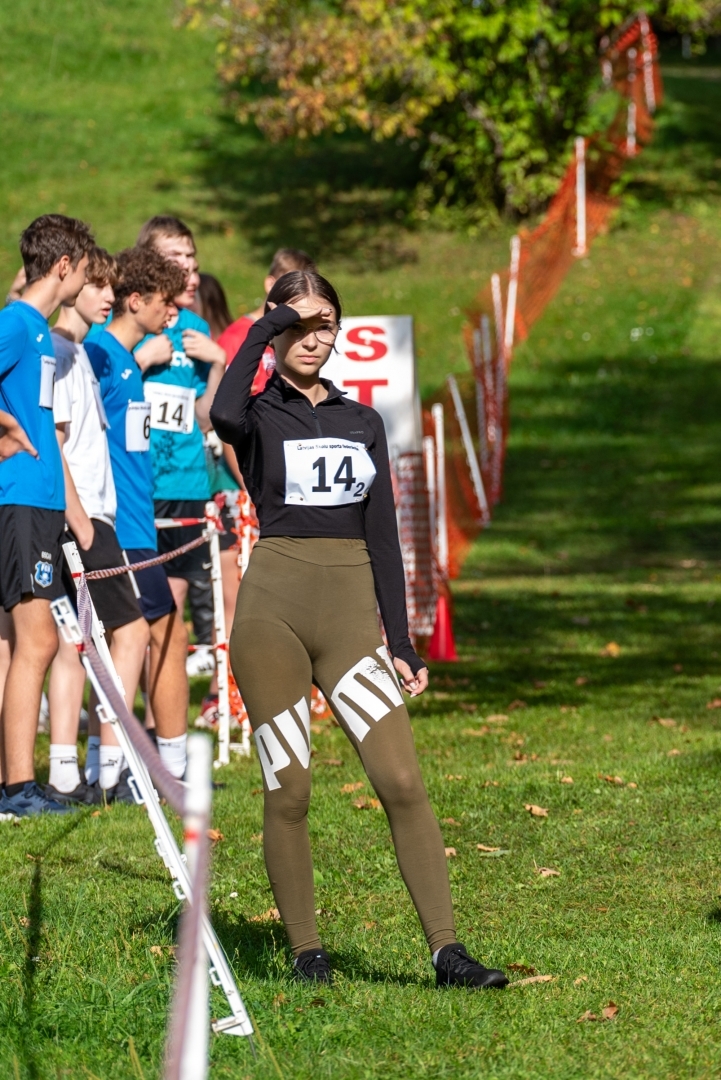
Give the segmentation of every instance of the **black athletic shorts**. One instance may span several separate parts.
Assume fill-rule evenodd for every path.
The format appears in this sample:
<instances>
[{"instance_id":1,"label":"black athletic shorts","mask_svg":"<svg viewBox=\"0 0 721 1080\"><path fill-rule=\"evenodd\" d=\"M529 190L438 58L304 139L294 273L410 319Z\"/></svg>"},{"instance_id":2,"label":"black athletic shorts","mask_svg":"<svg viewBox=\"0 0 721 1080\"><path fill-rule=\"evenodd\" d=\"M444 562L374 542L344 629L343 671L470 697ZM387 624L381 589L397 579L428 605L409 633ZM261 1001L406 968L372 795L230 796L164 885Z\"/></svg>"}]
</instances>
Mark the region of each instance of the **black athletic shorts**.
<instances>
[{"instance_id":1,"label":"black athletic shorts","mask_svg":"<svg viewBox=\"0 0 721 1080\"><path fill-rule=\"evenodd\" d=\"M14 504L0 506L0 603L8 612L27 595L54 601L64 595L66 591L62 578L63 555L61 546L65 524L64 512Z\"/></svg>"},{"instance_id":2,"label":"black athletic shorts","mask_svg":"<svg viewBox=\"0 0 721 1080\"><path fill-rule=\"evenodd\" d=\"M140 609L144 617L150 622L166 615L175 610L175 603L163 564L140 571L134 571L133 576L140 594L139 601ZM157 556L159 552L148 549L127 549L126 554L131 564L148 560Z\"/></svg>"},{"instance_id":3,"label":"black athletic shorts","mask_svg":"<svg viewBox=\"0 0 721 1080\"><path fill-rule=\"evenodd\" d=\"M124 626L141 618L141 610L128 574L120 576L88 582L89 591L98 617L108 630ZM86 571L111 568L125 564L125 559L114 529L106 522L93 518L94 536L91 548L87 550L82 549L70 529L66 531L66 540L75 540L81 560ZM72 577L66 563L62 569L67 593L74 600L76 591L72 587Z\"/></svg>"},{"instance_id":4,"label":"black athletic shorts","mask_svg":"<svg viewBox=\"0 0 721 1080\"><path fill-rule=\"evenodd\" d=\"M188 580L204 580L210 577L210 562L209 545L205 543L192 550L165 563L164 568L168 576L182 578ZM156 518L205 518L205 500L155 500L154 509ZM204 525L184 526L158 530L158 553L169 552L197 538L202 533Z\"/></svg>"}]
</instances>

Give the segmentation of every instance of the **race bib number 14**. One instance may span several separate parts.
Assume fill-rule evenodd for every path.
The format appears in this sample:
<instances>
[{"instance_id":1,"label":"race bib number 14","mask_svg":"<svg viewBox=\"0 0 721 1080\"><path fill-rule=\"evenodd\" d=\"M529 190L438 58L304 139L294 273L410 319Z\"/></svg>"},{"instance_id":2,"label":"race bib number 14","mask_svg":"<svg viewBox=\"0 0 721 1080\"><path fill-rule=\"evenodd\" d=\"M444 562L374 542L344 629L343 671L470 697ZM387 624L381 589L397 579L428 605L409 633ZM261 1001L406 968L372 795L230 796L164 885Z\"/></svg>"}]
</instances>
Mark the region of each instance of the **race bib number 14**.
<instances>
[{"instance_id":1,"label":"race bib number 14","mask_svg":"<svg viewBox=\"0 0 721 1080\"><path fill-rule=\"evenodd\" d=\"M194 427L196 390L171 384L145 382L144 387L145 399L151 404L151 428L183 434L191 434Z\"/></svg>"},{"instance_id":2,"label":"race bib number 14","mask_svg":"<svg viewBox=\"0 0 721 1080\"><path fill-rule=\"evenodd\" d=\"M323 506L336 506L362 501L376 476L376 469L364 444L340 439L318 439L284 440L286 476L285 504Z\"/></svg>"}]
</instances>

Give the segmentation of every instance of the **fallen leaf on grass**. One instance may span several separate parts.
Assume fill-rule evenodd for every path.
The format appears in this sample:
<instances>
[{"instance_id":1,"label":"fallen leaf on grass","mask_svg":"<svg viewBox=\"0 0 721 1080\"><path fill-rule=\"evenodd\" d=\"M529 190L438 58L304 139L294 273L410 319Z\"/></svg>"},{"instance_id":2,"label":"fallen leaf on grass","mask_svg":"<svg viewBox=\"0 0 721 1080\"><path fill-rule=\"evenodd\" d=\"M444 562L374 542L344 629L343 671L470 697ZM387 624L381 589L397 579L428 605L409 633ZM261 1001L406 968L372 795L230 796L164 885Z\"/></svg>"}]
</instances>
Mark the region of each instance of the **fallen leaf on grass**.
<instances>
[{"instance_id":1,"label":"fallen leaf on grass","mask_svg":"<svg viewBox=\"0 0 721 1080\"><path fill-rule=\"evenodd\" d=\"M485 724L478 729L464 729L461 733L465 736L474 736L478 737L488 735L491 729Z\"/></svg>"},{"instance_id":2,"label":"fallen leaf on grass","mask_svg":"<svg viewBox=\"0 0 721 1080\"><path fill-rule=\"evenodd\" d=\"M478 850L483 852L492 853L500 851L500 847L496 846L489 846L479 843L478 842L477 847Z\"/></svg>"},{"instance_id":3,"label":"fallen leaf on grass","mask_svg":"<svg viewBox=\"0 0 721 1080\"><path fill-rule=\"evenodd\" d=\"M619 1011L619 1007L615 1003L611 1001L604 1007L600 1016L598 1016L588 1009L577 1021L578 1023L586 1021L607 1021L615 1019Z\"/></svg>"},{"instance_id":4,"label":"fallen leaf on grass","mask_svg":"<svg viewBox=\"0 0 721 1080\"><path fill-rule=\"evenodd\" d=\"M501 782L496 781L488 780L483 783L482 787L499 787Z\"/></svg>"},{"instance_id":5,"label":"fallen leaf on grass","mask_svg":"<svg viewBox=\"0 0 721 1080\"><path fill-rule=\"evenodd\" d=\"M671 728L676 726L676 721L671 718L654 718L657 720L658 724L666 728Z\"/></svg>"},{"instance_id":6,"label":"fallen leaf on grass","mask_svg":"<svg viewBox=\"0 0 721 1080\"><path fill-rule=\"evenodd\" d=\"M159 956L159 957L163 955L163 947L158 945L152 945L149 950L151 954L155 956Z\"/></svg>"},{"instance_id":7,"label":"fallen leaf on grass","mask_svg":"<svg viewBox=\"0 0 721 1080\"><path fill-rule=\"evenodd\" d=\"M353 806L361 810L368 809L381 809L381 804L379 799L373 797L361 796L361 797L353 801Z\"/></svg>"},{"instance_id":8,"label":"fallen leaf on grass","mask_svg":"<svg viewBox=\"0 0 721 1080\"><path fill-rule=\"evenodd\" d=\"M472 713L477 712L478 708L477 704L473 703L461 702L459 707L464 711Z\"/></svg>"},{"instance_id":9,"label":"fallen leaf on grass","mask_svg":"<svg viewBox=\"0 0 721 1080\"><path fill-rule=\"evenodd\" d=\"M547 983L555 980L556 977L551 975L535 975L515 981L509 984L510 987L515 987L540 983Z\"/></svg>"},{"instance_id":10,"label":"fallen leaf on grass","mask_svg":"<svg viewBox=\"0 0 721 1080\"><path fill-rule=\"evenodd\" d=\"M445 779L449 781L460 781L464 779L464 776L459 774L446 774Z\"/></svg>"},{"instance_id":11,"label":"fallen leaf on grass","mask_svg":"<svg viewBox=\"0 0 721 1080\"><path fill-rule=\"evenodd\" d=\"M371 930L376 927L377 923L376 921L368 921L364 922L364 928L367 930Z\"/></svg>"},{"instance_id":12,"label":"fallen leaf on grass","mask_svg":"<svg viewBox=\"0 0 721 1080\"><path fill-rule=\"evenodd\" d=\"M610 742L609 743L613 741L613 736L610 734L604 734L602 739L606 742Z\"/></svg>"},{"instance_id":13,"label":"fallen leaf on grass","mask_svg":"<svg viewBox=\"0 0 721 1080\"><path fill-rule=\"evenodd\" d=\"M342 766L343 763L341 759L324 759L319 762L319 764L330 767L337 767Z\"/></svg>"},{"instance_id":14,"label":"fallen leaf on grass","mask_svg":"<svg viewBox=\"0 0 721 1080\"><path fill-rule=\"evenodd\" d=\"M721 708L721 698L714 698L713 700L707 703L706 708L711 709Z\"/></svg>"},{"instance_id":15,"label":"fallen leaf on grass","mask_svg":"<svg viewBox=\"0 0 721 1080\"><path fill-rule=\"evenodd\" d=\"M311 1000L308 1007L326 1007L326 1001L319 997Z\"/></svg>"},{"instance_id":16,"label":"fallen leaf on grass","mask_svg":"<svg viewBox=\"0 0 721 1080\"><path fill-rule=\"evenodd\" d=\"M600 651L600 656L615 658L619 656L621 652L621 647L615 642L611 641L602 649Z\"/></svg>"},{"instance_id":17,"label":"fallen leaf on grass","mask_svg":"<svg viewBox=\"0 0 721 1080\"><path fill-rule=\"evenodd\" d=\"M263 794L263 787L259 788L252 789L251 794L253 796L261 794Z\"/></svg>"},{"instance_id":18,"label":"fallen leaf on grass","mask_svg":"<svg viewBox=\"0 0 721 1080\"><path fill-rule=\"evenodd\" d=\"M95 817L101 816L101 811L99 810L95 810L97 811L92 812L90 816Z\"/></svg>"},{"instance_id":19,"label":"fallen leaf on grass","mask_svg":"<svg viewBox=\"0 0 721 1080\"><path fill-rule=\"evenodd\" d=\"M547 687L547 682L542 680L534 680L533 685L535 689L543 689Z\"/></svg>"},{"instance_id":20,"label":"fallen leaf on grass","mask_svg":"<svg viewBox=\"0 0 721 1080\"><path fill-rule=\"evenodd\" d=\"M342 786L340 790L342 794L348 794L360 789L364 787L364 783L359 781L360 782L348 783Z\"/></svg>"},{"instance_id":21,"label":"fallen leaf on grass","mask_svg":"<svg viewBox=\"0 0 721 1080\"><path fill-rule=\"evenodd\" d=\"M30 919L24 916L19 918L19 922L21 926L26 927L30 926Z\"/></svg>"},{"instance_id":22,"label":"fallen leaf on grass","mask_svg":"<svg viewBox=\"0 0 721 1080\"><path fill-rule=\"evenodd\" d=\"M673 665L673 670L677 673L681 673L683 670L683 664L677 663Z\"/></svg>"},{"instance_id":23,"label":"fallen leaf on grass","mask_svg":"<svg viewBox=\"0 0 721 1080\"><path fill-rule=\"evenodd\" d=\"M442 819L442 823L456 826L460 826L462 823L458 821L451 817Z\"/></svg>"},{"instance_id":24,"label":"fallen leaf on grass","mask_svg":"<svg viewBox=\"0 0 721 1080\"><path fill-rule=\"evenodd\" d=\"M220 830L216 829L207 829L207 835L208 839L214 844L222 841L225 839L224 835Z\"/></svg>"},{"instance_id":25,"label":"fallen leaf on grass","mask_svg":"<svg viewBox=\"0 0 721 1080\"><path fill-rule=\"evenodd\" d=\"M492 724L496 723L500 724L508 721L509 718L507 714L491 714L485 718L487 723ZM511 703L516 705L516 707L520 707L515 703Z\"/></svg>"},{"instance_id":26,"label":"fallen leaf on grass","mask_svg":"<svg viewBox=\"0 0 721 1080\"><path fill-rule=\"evenodd\" d=\"M249 921L257 922L270 921L280 921L280 914L277 908L271 908L262 914L251 917Z\"/></svg>"},{"instance_id":27,"label":"fallen leaf on grass","mask_svg":"<svg viewBox=\"0 0 721 1080\"><path fill-rule=\"evenodd\" d=\"M582 686L587 684L589 680L586 676L580 676L576 678L575 683L576 686Z\"/></svg>"},{"instance_id":28,"label":"fallen leaf on grass","mask_svg":"<svg viewBox=\"0 0 721 1080\"><path fill-rule=\"evenodd\" d=\"M588 976L582 975L574 980L574 986L579 986L588 981Z\"/></svg>"},{"instance_id":29,"label":"fallen leaf on grass","mask_svg":"<svg viewBox=\"0 0 721 1080\"><path fill-rule=\"evenodd\" d=\"M523 753L520 751L516 751L513 758L509 763L510 765L525 764L528 760L528 755Z\"/></svg>"},{"instance_id":30,"label":"fallen leaf on grass","mask_svg":"<svg viewBox=\"0 0 721 1080\"><path fill-rule=\"evenodd\" d=\"M631 789L637 789L638 785L634 782L628 782L626 786Z\"/></svg>"},{"instance_id":31,"label":"fallen leaf on grass","mask_svg":"<svg viewBox=\"0 0 721 1080\"><path fill-rule=\"evenodd\" d=\"M457 857L457 851L455 847L445 847L445 852L446 858Z\"/></svg>"},{"instance_id":32,"label":"fallen leaf on grass","mask_svg":"<svg viewBox=\"0 0 721 1080\"><path fill-rule=\"evenodd\" d=\"M674 748L669 751L668 752L667 756L677 756L681 755L681 751L676 748Z\"/></svg>"},{"instance_id":33,"label":"fallen leaf on grass","mask_svg":"<svg viewBox=\"0 0 721 1080\"><path fill-rule=\"evenodd\" d=\"M329 910L324 908L320 908L315 910L315 915L322 917L332 917L333 913Z\"/></svg>"},{"instance_id":34,"label":"fallen leaf on grass","mask_svg":"<svg viewBox=\"0 0 721 1080\"><path fill-rule=\"evenodd\" d=\"M536 974L536 969L533 967L518 963L507 964L508 970L517 972L521 974L531 976Z\"/></svg>"},{"instance_id":35,"label":"fallen leaf on grass","mask_svg":"<svg viewBox=\"0 0 721 1080\"><path fill-rule=\"evenodd\" d=\"M574 783L573 778L569 776L563 776L565 777L561 777L560 781L563 785L564 784L570 785Z\"/></svg>"},{"instance_id":36,"label":"fallen leaf on grass","mask_svg":"<svg viewBox=\"0 0 721 1080\"><path fill-rule=\"evenodd\" d=\"M534 804L524 804L524 808L534 817L548 817L549 810Z\"/></svg>"},{"instance_id":37,"label":"fallen leaf on grass","mask_svg":"<svg viewBox=\"0 0 721 1080\"><path fill-rule=\"evenodd\" d=\"M274 1008L278 1008L288 1000L286 995L280 991L273 999L272 1004Z\"/></svg>"},{"instance_id":38,"label":"fallen leaf on grass","mask_svg":"<svg viewBox=\"0 0 721 1080\"><path fill-rule=\"evenodd\" d=\"M263 833L261 832L259 833L250 835L250 840L252 841L259 842L263 840Z\"/></svg>"},{"instance_id":39,"label":"fallen leaf on grass","mask_svg":"<svg viewBox=\"0 0 721 1080\"><path fill-rule=\"evenodd\" d=\"M510 854L510 849L499 848L494 850L483 850L483 845L477 845L479 852L479 857L486 858L493 858L502 857Z\"/></svg>"},{"instance_id":40,"label":"fallen leaf on grass","mask_svg":"<svg viewBox=\"0 0 721 1080\"><path fill-rule=\"evenodd\" d=\"M604 780L608 783L613 784L619 786L623 786L624 782L621 777L617 776L598 774L599 778Z\"/></svg>"},{"instance_id":41,"label":"fallen leaf on grass","mask_svg":"<svg viewBox=\"0 0 721 1080\"><path fill-rule=\"evenodd\" d=\"M545 878L552 877L556 877L560 876L560 871L552 868L546 867L537 867L536 871L540 876Z\"/></svg>"},{"instance_id":42,"label":"fallen leaf on grass","mask_svg":"<svg viewBox=\"0 0 721 1080\"><path fill-rule=\"evenodd\" d=\"M508 707L508 712L510 712L527 707L527 703L520 699L516 699L510 703Z\"/></svg>"}]
</instances>

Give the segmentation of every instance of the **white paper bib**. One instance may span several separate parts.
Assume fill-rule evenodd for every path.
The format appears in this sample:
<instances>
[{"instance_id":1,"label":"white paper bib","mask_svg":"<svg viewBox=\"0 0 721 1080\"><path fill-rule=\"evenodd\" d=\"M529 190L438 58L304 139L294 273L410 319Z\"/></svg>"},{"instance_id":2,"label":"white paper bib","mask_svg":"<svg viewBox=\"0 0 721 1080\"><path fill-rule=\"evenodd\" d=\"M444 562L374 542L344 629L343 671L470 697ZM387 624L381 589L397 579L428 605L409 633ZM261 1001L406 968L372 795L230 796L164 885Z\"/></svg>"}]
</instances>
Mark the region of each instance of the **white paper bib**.
<instances>
[{"instance_id":1,"label":"white paper bib","mask_svg":"<svg viewBox=\"0 0 721 1080\"><path fill-rule=\"evenodd\" d=\"M56 368L56 360L54 356L41 355L41 370L40 391L39 404L41 408L53 409L53 397Z\"/></svg>"},{"instance_id":2,"label":"white paper bib","mask_svg":"<svg viewBox=\"0 0 721 1080\"><path fill-rule=\"evenodd\" d=\"M151 404L151 416L150 425L153 429L185 434L191 434L194 427L196 390L171 384L145 382L144 387L145 400Z\"/></svg>"},{"instance_id":3,"label":"white paper bib","mask_svg":"<svg viewBox=\"0 0 721 1080\"><path fill-rule=\"evenodd\" d=\"M149 452L150 426L151 422L150 415L151 407L149 402L129 401L126 416L126 452Z\"/></svg>"},{"instance_id":4,"label":"white paper bib","mask_svg":"<svg viewBox=\"0 0 721 1080\"><path fill-rule=\"evenodd\" d=\"M372 460L364 444L348 440L329 438L284 440L284 449L286 472L285 503L295 505L324 506L338 506L362 501L375 478L376 470Z\"/></svg>"}]
</instances>

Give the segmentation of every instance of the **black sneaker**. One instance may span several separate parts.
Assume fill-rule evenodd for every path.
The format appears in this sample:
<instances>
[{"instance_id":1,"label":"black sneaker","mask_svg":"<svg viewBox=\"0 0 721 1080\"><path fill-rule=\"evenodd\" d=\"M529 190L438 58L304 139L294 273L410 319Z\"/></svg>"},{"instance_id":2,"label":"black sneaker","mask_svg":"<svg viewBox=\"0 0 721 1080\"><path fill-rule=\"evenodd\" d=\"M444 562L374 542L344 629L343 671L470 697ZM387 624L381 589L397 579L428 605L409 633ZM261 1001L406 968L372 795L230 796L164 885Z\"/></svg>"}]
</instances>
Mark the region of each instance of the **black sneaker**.
<instances>
[{"instance_id":1,"label":"black sneaker","mask_svg":"<svg viewBox=\"0 0 721 1080\"><path fill-rule=\"evenodd\" d=\"M80 784L70 793L61 792L48 783L44 789L47 798L63 805L99 805L102 801L102 795L98 785L89 785L81 780Z\"/></svg>"},{"instance_id":2,"label":"black sneaker","mask_svg":"<svg viewBox=\"0 0 721 1080\"><path fill-rule=\"evenodd\" d=\"M504 988L509 980L501 970L487 968L471 957L462 944L456 943L442 947L435 963L437 987L448 986L463 986L473 988Z\"/></svg>"},{"instance_id":3,"label":"black sneaker","mask_svg":"<svg viewBox=\"0 0 721 1080\"><path fill-rule=\"evenodd\" d=\"M295 978L299 981L304 982L332 983L332 972L330 964L330 958L327 952L321 948L305 950L294 959L293 965Z\"/></svg>"},{"instance_id":4,"label":"black sneaker","mask_svg":"<svg viewBox=\"0 0 721 1080\"><path fill-rule=\"evenodd\" d=\"M118 782L114 787L106 791L106 798L109 803L118 803L136 805L137 801L130 783L131 774L129 767L125 767L120 774Z\"/></svg>"},{"instance_id":5,"label":"black sneaker","mask_svg":"<svg viewBox=\"0 0 721 1080\"><path fill-rule=\"evenodd\" d=\"M41 814L69 814L73 808L69 805L65 805L47 797L38 784L33 781L25 782L23 789L13 796L5 795L4 810L13 814L17 817L29 817Z\"/></svg>"}]
</instances>

